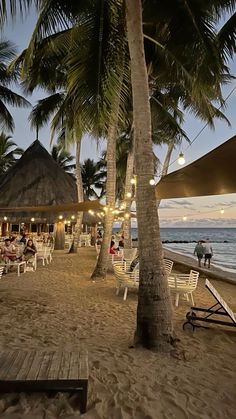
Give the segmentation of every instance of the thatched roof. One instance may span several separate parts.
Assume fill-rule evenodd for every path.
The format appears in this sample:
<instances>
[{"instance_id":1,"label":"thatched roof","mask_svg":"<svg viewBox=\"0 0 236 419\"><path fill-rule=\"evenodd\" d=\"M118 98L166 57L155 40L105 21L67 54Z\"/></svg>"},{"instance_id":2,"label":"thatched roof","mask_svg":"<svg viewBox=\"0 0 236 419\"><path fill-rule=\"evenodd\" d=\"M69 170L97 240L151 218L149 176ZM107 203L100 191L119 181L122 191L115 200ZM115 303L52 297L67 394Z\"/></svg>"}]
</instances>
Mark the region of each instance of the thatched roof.
<instances>
[{"instance_id":1,"label":"thatched roof","mask_svg":"<svg viewBox=\"0 0 236 419\"><path fill-rule=\"evenodd\" d=\"M77 193L76 184L73 178L69 175L58 165L47 151L37 139L31 145L17 162L6 174L1 180L0 187L0 207L36 207L42 205L50 205L77 202ZM40 218L44 221L51 222L55 218L53 214L41 213L33 213L23 212L14 215L12 212L4 214L13 220L12 217L18 220L28 220L32 216L36 218Z\"/></svg>"},{"instance_id":2,"label":"thatched roof","mask_svg":"<svg viewBox=\"0 0 236 419\"><path fill-rule=\"evenodd\" d=\"M236 171L235 166L236 144L236 135L215 149L205 155L191 164L181 169L164 176L156 186L156 194L157 198L165 199L189 197L215 195L236 193Z\"/></svg>"}]
</instances>

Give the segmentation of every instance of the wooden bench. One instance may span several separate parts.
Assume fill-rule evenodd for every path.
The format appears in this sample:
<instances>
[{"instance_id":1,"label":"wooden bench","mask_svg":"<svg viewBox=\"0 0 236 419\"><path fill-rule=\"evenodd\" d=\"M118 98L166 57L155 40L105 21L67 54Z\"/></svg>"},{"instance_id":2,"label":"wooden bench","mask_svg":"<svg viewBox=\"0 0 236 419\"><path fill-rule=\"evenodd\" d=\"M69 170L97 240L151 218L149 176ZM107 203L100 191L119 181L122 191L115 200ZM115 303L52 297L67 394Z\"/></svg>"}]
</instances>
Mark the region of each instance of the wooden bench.
<instances>
[{"instance_id":1,"label":"wooden bench","mask_svg":"<svg viewBox=\"0 0 236 419\"><path fill-rule=\"evenodd\" d=\"M81 413L85 413L87 401L88 377L88 358L87 351L80 352L32 351L24 351L17 350L13 351L8 351L0 352L0 392L42 392L59 391L64 392L77 391L81 393L81 400L80 409Z\"/></svg>"}]
</instances>

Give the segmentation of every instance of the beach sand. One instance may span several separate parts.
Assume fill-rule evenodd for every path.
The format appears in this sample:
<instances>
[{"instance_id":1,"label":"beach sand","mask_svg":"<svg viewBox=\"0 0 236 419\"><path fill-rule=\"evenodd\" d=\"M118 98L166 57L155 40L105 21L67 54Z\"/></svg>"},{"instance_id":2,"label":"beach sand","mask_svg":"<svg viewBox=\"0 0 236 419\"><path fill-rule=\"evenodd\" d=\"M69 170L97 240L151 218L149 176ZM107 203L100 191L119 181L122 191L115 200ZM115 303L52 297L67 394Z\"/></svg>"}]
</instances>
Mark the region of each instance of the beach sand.
<instances>
[{"instance_id":1,"label":"beach sand","mask_svg":"<svg viewBox=\"0 0 236 419\"><path fill-rule=\"evenodd\" d=\"M141 348L135 349L129 348L133 341L136 318L137 294L135 290L129 292L127 301L123 301L123 293L119 296L115 296L115 283L113 275L109 274L105 281L93 283L89 279L96 262L96 254L94 248L80 248L78 254L67 254L55 251L52 263L45 267L39 266L36 272L28 272L18 278L15 273L2 276L0 287L0 314L1 322L0 349L51 349L60 348L74 350L87 347L89 355L89 388L87 412L82 417L89 419L207 419L227 419L236 417L236 331L213 327L209 329L197 329L193 332L181 330L189 306L186 301L181 301L179 307L174 310L175 331L180 340L179 347L184 356L180 359L152 352ZM76 396L60 393L52 397L45 394L0 394L0 418L25 419L77 418L81 416ZM236 312L236 285L212 280L214 285L232 309ZM201 306L209 306L213 301L201 278L195 294L195 302Z\"/></svg>"}]
</instances>

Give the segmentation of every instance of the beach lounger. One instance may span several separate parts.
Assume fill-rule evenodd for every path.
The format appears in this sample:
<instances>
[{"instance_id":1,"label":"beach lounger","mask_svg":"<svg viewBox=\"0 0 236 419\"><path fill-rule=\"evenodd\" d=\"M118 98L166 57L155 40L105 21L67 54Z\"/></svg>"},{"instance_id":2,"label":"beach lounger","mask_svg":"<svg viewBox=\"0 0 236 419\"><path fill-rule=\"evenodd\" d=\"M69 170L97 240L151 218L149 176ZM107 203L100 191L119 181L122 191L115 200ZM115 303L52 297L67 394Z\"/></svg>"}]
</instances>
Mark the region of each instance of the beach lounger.
<instances>
[{"instance_id":1,"label":"beach lounger","mask_svg":"<svg viewBox=\"0 0 236 419\"><path fill-rule=\"evenodd\" d=\"M209 308L191 307L191 311L186 314L187 321L183 325L183 330L189 326L194 330L195 327L205 327L200 323L203 322L211 323L228 326L236 327L236 316L221 296L208 279L206 279L205 285L216 301L214 305ZM204 316L199 316L195 312L200 312L207 314ZM228 321L222 320L222 315L225 320L227 318ZM218 318L212 318L212 316L216 316ZM221 319L218 317L221 316Z\"/></svg>"},{"instance_id":2,"label":"beach lounger","mask_svg":"<svg viewBox=\"0 0 236 419\"><path fill-rule=\"evenodd\" d=\"M67 351L24 351L16 350L14 351L8 351L0 352L0 390L2 393L17 392L79 392L81 396L80 403L80 409L81 413L86 413L88 380L88 358L87 351L65 352Z\"/></svg>"}]
</instances>

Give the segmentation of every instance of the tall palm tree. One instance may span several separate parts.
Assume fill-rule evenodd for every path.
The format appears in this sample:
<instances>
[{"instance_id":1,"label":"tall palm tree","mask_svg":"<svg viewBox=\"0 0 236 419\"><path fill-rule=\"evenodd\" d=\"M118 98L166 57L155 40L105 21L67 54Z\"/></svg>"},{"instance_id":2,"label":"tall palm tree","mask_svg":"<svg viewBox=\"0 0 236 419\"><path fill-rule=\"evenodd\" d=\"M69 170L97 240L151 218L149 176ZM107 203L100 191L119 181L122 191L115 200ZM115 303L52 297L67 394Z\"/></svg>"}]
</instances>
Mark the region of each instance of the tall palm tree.
<instances>
[{"instance_id":1,"label":"tall palm tree","mask_svg":"<svg viewBox=\"0 0 236 419\"><path fill-rule=\"evenodd\" d=\"M0 176L4 174L9 168L15 164L17 160L17 156L21 156L23 154L24 150L18 147L16 143L11 140L12 137L7 135L2 132L0 134Z\"/></svg>"},{"instance_id":2,"label":"tall palm tree","mask_svg":"<svg viewBox=\"0 0 236 419\"><path fill-rule=\"evenodd\" d=\"M85 200L86 199L94 198L99 198L103 196L104 196L105 191L105 187L106 171L100 169L101 165L97 162L95 162L92 159L88 158L82 163L81 170L84 193Z\"/></svg>"},{"instance_id":3,"label":"tall palm tree","mask_svg":"<svg viewBox=\"0 0 236 419\"><path fill-rule=\"evenodd\" d=\"M53 158L62 169L66 172L72 176L75 168L75 164L71 162L75 161L74 160L74 156L70 155L71 154L60 147L62 146L58 145L55 145L52 147L51 154Z\"/></svg>"},{"instance_id":4,"label":"tall palm tree","mask_svg":"<svg viewBox=\"0 0 236 419\"><path fill-rule=\"evenodd\" d=\"M7 67L10 61L15 57L16 53L15 47L11 42L7 41L1 41L0 44L0 124L3 129L7 129L9 131L13 131L14 127L14 122L12 116L7 107L7 105L19 107L29 107L30 103L26 99L20 95L12 91L10 88L11 84L17 82L17 71L9 73L7 70Z\"/></svg>"}]
</instances>

